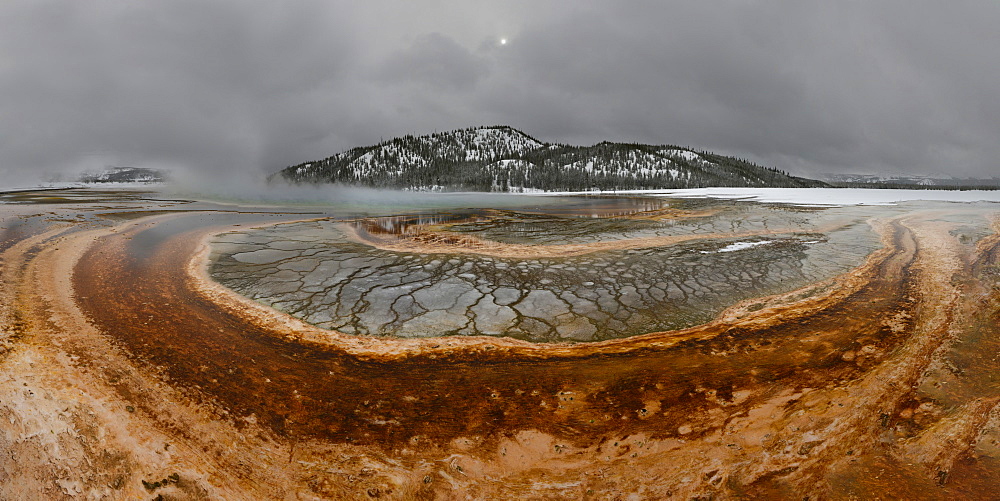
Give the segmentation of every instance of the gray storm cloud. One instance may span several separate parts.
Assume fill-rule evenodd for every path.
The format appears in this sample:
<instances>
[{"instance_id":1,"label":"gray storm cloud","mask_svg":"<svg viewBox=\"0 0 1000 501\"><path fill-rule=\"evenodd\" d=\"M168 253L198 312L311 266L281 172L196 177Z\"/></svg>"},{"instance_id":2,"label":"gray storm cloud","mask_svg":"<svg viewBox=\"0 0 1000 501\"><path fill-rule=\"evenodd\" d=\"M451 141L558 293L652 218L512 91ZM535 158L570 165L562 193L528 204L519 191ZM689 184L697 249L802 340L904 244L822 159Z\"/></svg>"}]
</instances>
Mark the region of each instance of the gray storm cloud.
<instances>
[{"instance_id":1,"label":"gray storm cloud","mask_svg":"<svg viewBox=\"0 0 1000 501\"><path fill-rule=\"evenodd\" d=\"M397 135L497 123L511 124L543 140L583 144L611 140L682 144L737 155L807 175L826 171L940 173L962 176L999 176L1000 101L997 97L1000 4L985 2L497 2L161 1L157 2L16 0L0 4L0 172L7 181L44 173L116 165L165 167L218 177L261 177L282 167Z\"/></svg>"}]
</instances>

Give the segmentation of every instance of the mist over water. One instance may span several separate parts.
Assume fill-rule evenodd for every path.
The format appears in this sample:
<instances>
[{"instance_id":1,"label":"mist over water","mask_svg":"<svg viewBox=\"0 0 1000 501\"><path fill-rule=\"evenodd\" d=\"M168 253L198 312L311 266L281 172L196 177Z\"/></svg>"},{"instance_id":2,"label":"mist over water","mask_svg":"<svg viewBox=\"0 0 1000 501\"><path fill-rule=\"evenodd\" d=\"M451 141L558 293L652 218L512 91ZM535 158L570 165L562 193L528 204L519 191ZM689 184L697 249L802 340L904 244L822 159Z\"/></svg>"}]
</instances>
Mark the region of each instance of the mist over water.
<instances>
[{"instance_id":1,"label":"mist over water","mask_svg":"<svg viewBox=\"0 0 1000 501\"><path fill-rule=\"evenodd\" d=\"M135 183L87 184L79 182L80 172L63 172L55 176L50 172L26 172L0 168L0 191L80 187L100 189L117 188L150 190L170 198L208 201L224 204L269 206L341 208L371 212L445 209L476 207L515 208L551 206L565 200L560 197L529 197L507 194L479 193L439 193L384 190L335 184L297 185L282 181L268 182L265 175L257 173L222 174L211 171L196 172L186 169L164 170L167 182L152 184Z\"/></svg>"},{"instance_id":2,"label":"mist over water","mask_svg":"<svg viewBox=\"0 0 1000 501\"><path fill-rule=\"evenodd\" d=\"M0 191L6 191L42 187L51 184L42 173L0 167Z\"/></svg>"},{"instance_id":3,"label":"mist over water","mask_svg":"<svg viewBox=\"0 0 1000 501\"><path fill-rule=\"evenodd\" d=\"M269 182L263 177L255 178L251 177L220 179L187 173L174 177L159 190L165 195L180 198L188 198L235 204L302 207L307 206L335 207L349 209L364 209L368 211L384 211L443 209L476 207L509 208L542 207L566 202L564 197L533 197L511 194L468 192L440 193L374 189L336 184L298 185L280 181Z\"/></svg>"}]
</instances>

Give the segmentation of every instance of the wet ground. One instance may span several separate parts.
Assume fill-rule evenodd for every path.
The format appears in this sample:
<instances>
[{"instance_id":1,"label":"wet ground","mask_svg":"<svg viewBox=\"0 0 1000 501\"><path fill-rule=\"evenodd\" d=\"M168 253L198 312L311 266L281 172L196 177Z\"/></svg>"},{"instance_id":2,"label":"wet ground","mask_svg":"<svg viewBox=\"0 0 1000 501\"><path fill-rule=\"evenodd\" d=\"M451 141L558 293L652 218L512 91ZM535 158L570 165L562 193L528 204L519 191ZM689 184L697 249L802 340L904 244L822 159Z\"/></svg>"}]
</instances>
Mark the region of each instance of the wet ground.
<instances>
[{"instance_id":1,"label":"wet ground","mask_svg":"<svg viewBox=\"0 0 1000 501\"><path fill-rule=\"evenodd\" d=\"M595 341L688 327L712 320L723 308L746 299L791 291L841 274L856 266L881 243L866 221L871 210L813 210L701 201L697 212L690 211L691 201L658 202L656 210L591 214L586 217L542 215L509 211L474 211L373 218L347 223L333 219L276 225L263 229L228 232L215 239L211 275L229 288L321 327L350 334L407 337L454 335L506 336L536 342ZM408 239L432 228L439 237L474 235L487 240L481 253L402 252L380 249L355 236ZM547 257L543 246L562 243L626 242L678 236L695 237L679 243L589 252L571 257ZM537 255L514 258L492 255L507 243L536 245ZM356 231L344 232L348 223Z\"/></svg>"},{"instance_id":2,"label":"wet ground","mask_svg":"<svg viewBox=\"0 0 1000 501\"><path fill-rule=\"evenodd\" d=\"M172 197L43 192L70 203L26 202L3 205L3 351L1 358L0 437L0 497L220 498L435 499L465 498L722 499L777 498L990 498L1000 477L1000 363L996 353L1000 321L1000 243L995 204L910 203L887 207L805 209L740 202L586 199L502 209L463 207L360 211L355 207L269 208L168 200ZM357 332L340 334L309 326L236 295L236 290L318 325ZM208 272L231 290L207 282ZM37 195L16 194L18 203Z\"/></svg>"}]
</instances>

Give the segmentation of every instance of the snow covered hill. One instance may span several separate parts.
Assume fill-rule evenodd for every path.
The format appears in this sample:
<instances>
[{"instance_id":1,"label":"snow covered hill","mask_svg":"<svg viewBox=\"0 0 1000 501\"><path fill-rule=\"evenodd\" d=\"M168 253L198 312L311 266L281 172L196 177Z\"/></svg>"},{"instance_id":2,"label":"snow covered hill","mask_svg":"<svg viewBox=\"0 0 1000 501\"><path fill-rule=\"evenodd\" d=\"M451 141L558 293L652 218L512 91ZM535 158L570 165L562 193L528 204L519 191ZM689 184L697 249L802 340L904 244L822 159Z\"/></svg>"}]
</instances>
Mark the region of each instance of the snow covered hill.
<instances>
[{"instance_id":1,"label":"snow covered hill","mask_svg":"<svg viewBox=\"0 0 1000 501\"><path fill-rule=\"evenodd\" d=\"M820 176L832 186L855 187L904 188L909 187L933 187L953 189L976 188L993 188L1000 187L1000 177L984 178L959 178L945 174L919 175L888 175L866 174L849 174L830 173Z\"/></svg>"},{"instance_id":2,"label":"snow covered hill","mask_svg":"<svg viewBox=\"0 0 1000 501\"><path fill-rule=\"evenodd\" d=\"M508 126L491 126L464 129L421 136L408 135L371 146L355 148L318 161L288 167L271 177L298 183L342 183L366 186L418 190L449 190L523 192L693 188L712 186L808 187L826 185L821 182L790 176L776 169L761 166L742 160L674 146L605 142L585 147L543 143L523 132Z\"/></svg>"},{"instance_id":3,"label":"snow covered hill","mask_svg":"<svg viewBox=\"0 0 1000 501\"><path fill-rule=\"evenodd\" d=\"M164 174L160 171L154 169L135 167L110 167L98 173L85 173L80 176L79 181L86 183L159 183L164 181Z\"/></svg>"}]
</instances>

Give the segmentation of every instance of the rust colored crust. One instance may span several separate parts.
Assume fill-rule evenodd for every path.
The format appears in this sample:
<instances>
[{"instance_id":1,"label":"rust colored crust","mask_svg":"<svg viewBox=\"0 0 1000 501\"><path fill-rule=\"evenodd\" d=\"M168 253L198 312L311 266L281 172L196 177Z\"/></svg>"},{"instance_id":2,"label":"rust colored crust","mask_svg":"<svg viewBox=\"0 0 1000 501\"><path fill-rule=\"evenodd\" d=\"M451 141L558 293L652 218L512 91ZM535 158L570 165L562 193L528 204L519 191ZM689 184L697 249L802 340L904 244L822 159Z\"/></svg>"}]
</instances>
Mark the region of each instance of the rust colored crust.
<instances>
[{"instance_id":1,"label":"rust colored crust","mask_svg":"<svg viewBox=\"0 0 1000 501\"><path fill-rule=\"evenodd\" d=\"M216 497L278 497L293 493L322 498L621 498L633 492L644 498L865 498L880 495L911 498L932 492L958 499L989 495L1000 475L973 460L975 444L1000 421L994 398L978 398L947 415L914 389L927 380L927 368L942 364L941 348L963 328L968 307L979 307L993 320L986 337L996 334L997 293L982 304L964 298L961 276L976 264L997 266L997 238L973 250L962 247L940 220L912 216L876 225L887 245L858 269L805 299L792 295L734 307L707 326L608 343L548 346L481 338L454 338L409 342L371 339L360 349L344 339L310 339L285 317L241 303L219 305L218 290L204 290L204 230L162 240L148 257L137 258L129 247L132 237L156 224L155 219L126 224L111 231L69 236L34 257L29 247L18 254L49 282L65 283L51 290L26 283L16 290L22 296L40 295L25 328L51 356L22 359L20 351L7 358L19 371L78 372L108 378L107 385L84 386L92 394L136 407L119 419L135 422L145 416L189 457L179 483L214 468L225 476L203 475L204 485L225 485ZM88 466L108 450L140 450L131 431L114 429L116 441L96 441ZM0 382L0 389L35 399L23 392L35 379ZM84 338L95 342L89 353L67 356L60 351ZM131 474L133 492L143 492L137 478L160 479L170 470ZM56 312L55 343L44 336L47 309ZM127 382L118 371L155 375L151 382ZM159 462L165 438L157 438L146 457ZM66 295L66 274L72 265L75 299ZM99 473L122 470L114 464L91 467ZM39 445L39 465L55 453ZM251 489L270 484L266 495Z\"/></svg>"},{"instance_id":2,"label":"rust colored crust","mask_svg":"<svg viewBox=\"0 0 1000 501\"><path fill-rule=\"evenodd\" d=\"M546 345L482 337L404 340L350 338L309 328L212 287L206 295L204 234L190 233L168 240L148 259L138 261L126 251L130 236L156 221L147 221L97 240L75 267L74 289L88 292L78 302L93 324L129 348L136 356L163 368L171 380L197 388L238 415L253 415L279 433L297 433L338 441L369 442L392 448L421 435L440 443L467 434L498 437L518 430L535 429L585 441L607 433L644 432L660 435L676 433L674 424L697 410L687 395L698 388L716 388L728 400L736 389L766 388L777 379L808 386L858 373L861 367L840 357L859 343L891 347L900 337L882 321L884 313L908 310L904 281L916 251L906 228L898 223L879 225L888 245L857 271L838 280L844 285L813 297L748 313L734 307L713 323L693 329L590 344ZM667 410L643 420L628 420L651 399Z\"/></svg>"}]
</instances>

